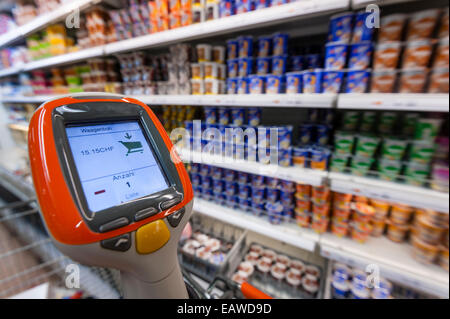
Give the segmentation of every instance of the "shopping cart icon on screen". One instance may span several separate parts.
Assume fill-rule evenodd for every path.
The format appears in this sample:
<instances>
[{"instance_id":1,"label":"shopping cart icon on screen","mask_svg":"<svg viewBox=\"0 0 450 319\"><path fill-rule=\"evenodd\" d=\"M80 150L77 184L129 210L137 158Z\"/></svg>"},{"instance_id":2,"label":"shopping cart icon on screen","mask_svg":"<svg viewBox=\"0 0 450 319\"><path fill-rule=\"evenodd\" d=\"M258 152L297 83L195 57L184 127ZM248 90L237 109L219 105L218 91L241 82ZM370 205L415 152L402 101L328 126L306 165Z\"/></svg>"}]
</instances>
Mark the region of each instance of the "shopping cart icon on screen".
<instances>
[{"instance_id":1,"label":"shopping cart icon on screen","mask_svg":"<svg viewBox=\"0 0 450 319\"><path fill-rule=\"evenodd\" d=\"M138 141L136 142L127 142L119 141L119 143L120 143L127 148L128 152L126 154L127 157L130 153L133 153L138 152L143 153L143 148L142 143Z\"/></svg>"}]
</instances>

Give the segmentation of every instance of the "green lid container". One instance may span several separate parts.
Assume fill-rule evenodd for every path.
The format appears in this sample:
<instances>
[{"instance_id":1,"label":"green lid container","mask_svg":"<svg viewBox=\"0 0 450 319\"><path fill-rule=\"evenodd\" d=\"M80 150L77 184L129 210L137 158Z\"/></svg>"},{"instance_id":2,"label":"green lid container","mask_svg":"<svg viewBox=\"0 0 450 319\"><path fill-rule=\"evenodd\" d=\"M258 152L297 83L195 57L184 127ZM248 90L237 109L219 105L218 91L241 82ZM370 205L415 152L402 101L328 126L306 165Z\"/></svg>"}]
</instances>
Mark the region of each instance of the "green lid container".
<instances>
[{"instance_id":1,"label":"green lid container","mask_svg":"<svg viewBox=\"0 0 450 319\"><path fill-rule=\"evenodd\" d=\"M330 164L330 170L333 172L344 172L346 169L349 162L349 160L350 156L346 155L340 155L335 153L332 156Z\"/></svg>"},{"instance_id":2,"label":"green lid container","mask_svg":"<svg viewBox=\"0 0 450 319\"><path fill-rule=\"evenodd\" d=\"M360 112L358 111L348 111L344 112L342 120L342 127L345 131L346 130L352 131L357 129L358 124L360 117Z\"/></svg>"},{"instance_id":3,"label":"green lid container","mask_svg":"<svg viewBox=\"0 0 450 319\"><path fill-rule=\"evenodd\" d=\"M360 135L357 137L356 150L355 155L358 157L366 157L370 158L374 157L376 150L377 150L380 143L380 138L375 136L376 135L368 134L363 134L365 135Z\"/></svg>"},{"instance_id":4,"label":"green lid container","mask_svg":"<svg viewBox=\"0 0 450 319\"><path fill-rule=\"evenodd\" d=\"M384 134L388 134L392 133L393 130L396 122L397 122L398 115L396 113L392 112L383 112L380 117L380 119L378 127L379 132Z\"/></svg>"},{"instance_id":5,"label":"green lid container","mask_svg":"<svg viewBox=\"0 0 450 319\"><path fill-rule=\"evenodd\" d=\"M416 140L429 141L434 141L439 132L440 129L442 124L442 119L427 119L419 118L416 123L415 133L414 137Z\"/></svg>"},{"instance_id":6,"label":"green lid container","mask_svg":"<svg viewBox=\"0 0 450 319\"><path fill-rule=\"evenodd\" d=\"M369 172L374 160L373 158L360 157L354 156L351 161L351 171L353 175L362 176L364 176Z\"/></svg>"},{"instance_id":7,"label":"green lid container","mask_svg":"<svg viewBox=\"0 0 450 319\"><path fill-rule=\"evenodd\" d=\"M376 112L364 112L362 116L361 124L360 129L361 132L371 132L374 128L376 120Z\"/></svg>"},{"instance_id":8,"label":"green lid container","mask_svg":"<svg viewBox=\"0 0 450 319\"><path fill-rule=\"evenodd\" d=\"M351 155L354 147L355 141L355 134L347 132L337 131L336 131L334 136L335 140L335 153L342 155Z\"/></svg>"},{"instance_id":9,"label":"green lid container","mask_svg":"<svg viewBox=\"0 0 450 319\"><path fill-rule=\"evenodd\" d=\"M420 164L412 162L409 162L406 167L405 174L405 179L408 184L416 186L421 186L425 185L426 182L430 173L430 166L428 165Z\"/></svg>"},{"instance_id":10,"label":"green lid container","mask_svg":"<svg viewBox=\"0 0 450 319\"><path fill-rule=\"evenodd\" d=\"M394 181L400 175L402 167L402 162L400 161L395 161L383 159L378 162L378 169L379 175L382 180L390 181Z\"/></svg>"},{"instance_id":11,"label":"green lid container","mask_svg":"<svg viewBox=\"0 0 450 319\"><path fill-rule=\"evenodd\" d=\"M387 137L383 139L381 155L383 159L400 161L399 160L403 159L404 156L408 145L408 141L404 139L392 137Z\"/></svg>"},{"instance_id":12,"label":"green lid container","mask_svg":"<svg viewBox=\"0 0 450 319\"><path fill-rule=\"evenodd\" d=\"M433 157L435 150L435 144L431 142L423 141L414 141L411 146L410 155L410 161L415 163L424 165L430 163Z\"/></svg>"}]
</instances>

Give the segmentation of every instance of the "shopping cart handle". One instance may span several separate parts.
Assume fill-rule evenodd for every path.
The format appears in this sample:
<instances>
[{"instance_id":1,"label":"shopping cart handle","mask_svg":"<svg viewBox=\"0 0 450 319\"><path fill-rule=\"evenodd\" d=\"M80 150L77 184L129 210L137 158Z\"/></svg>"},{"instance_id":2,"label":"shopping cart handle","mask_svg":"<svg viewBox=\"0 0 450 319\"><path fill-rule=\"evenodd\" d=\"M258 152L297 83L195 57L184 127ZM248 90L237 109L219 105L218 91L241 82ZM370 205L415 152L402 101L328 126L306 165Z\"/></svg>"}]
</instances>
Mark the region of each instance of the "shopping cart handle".
<instances>
[{"instance_id":1,"label":"shopping cart handle","mask_svg":"<svg viewBox=\"0 0 450 319\"><path fill-rule=\"evenodd\" d=\"M246 282L243 282L240 288L242 293L246 299L273 299L272 297L264 293L256 288L250 284Z\"/></svg>"}]
</instances>

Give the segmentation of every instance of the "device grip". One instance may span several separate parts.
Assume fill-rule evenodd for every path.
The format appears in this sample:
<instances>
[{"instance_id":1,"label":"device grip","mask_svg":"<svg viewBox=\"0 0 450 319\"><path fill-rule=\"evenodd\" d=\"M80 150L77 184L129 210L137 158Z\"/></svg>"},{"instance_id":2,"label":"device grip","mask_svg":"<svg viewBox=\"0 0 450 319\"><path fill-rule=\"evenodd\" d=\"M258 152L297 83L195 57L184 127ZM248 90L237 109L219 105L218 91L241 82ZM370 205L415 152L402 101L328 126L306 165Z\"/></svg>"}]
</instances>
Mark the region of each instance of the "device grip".
<instances>
[{"instance_id":1,"label":"device grip","mask_svg":"<svg viewBox=\"0 0 450 319\"><path fill-rule=\"evenodd\" d=\"M246 282L243 282L241 286L241 291L243 295L244 295L246 299L273 299L272 297L264 293L250 284Z\"/></svg>"},{"instance_id":2,"label":"device grip","mask_svg":"<svg viewBox=\"0 0 450 319\"><path fill-rule=\"evenodd\" d=\"M121 276L122 286L124 294L124 298L129 299L187 299L188 295L178 262L172 272L165 278L155 283L150 283L140 280L132 274L124 272L121 272Z\"/></svg>"}]
</instances>

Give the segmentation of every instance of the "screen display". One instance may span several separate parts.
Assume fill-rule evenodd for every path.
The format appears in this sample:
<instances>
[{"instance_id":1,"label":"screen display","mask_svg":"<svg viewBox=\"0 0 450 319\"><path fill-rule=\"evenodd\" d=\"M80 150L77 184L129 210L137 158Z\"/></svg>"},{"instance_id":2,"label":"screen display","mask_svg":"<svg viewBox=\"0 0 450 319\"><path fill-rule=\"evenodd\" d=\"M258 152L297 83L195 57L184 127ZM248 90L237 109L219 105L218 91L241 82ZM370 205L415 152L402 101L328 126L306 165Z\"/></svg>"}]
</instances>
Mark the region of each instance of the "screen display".
<instances>
[{"instance_id":1,"label":"screen display","mask_svg":"<svg viewBox=\"0 0 450 319\"><path fill-rule=\"evenodd\" d=\"M164 190L168 188L168 183L159 165L139 123L135 121L130 121L97 125L75 126L66 126L66 133L88 206L91 211L96 212L108 208Z\"/></svg>"}]
</instances>

